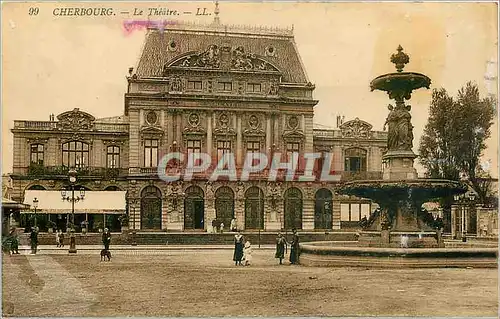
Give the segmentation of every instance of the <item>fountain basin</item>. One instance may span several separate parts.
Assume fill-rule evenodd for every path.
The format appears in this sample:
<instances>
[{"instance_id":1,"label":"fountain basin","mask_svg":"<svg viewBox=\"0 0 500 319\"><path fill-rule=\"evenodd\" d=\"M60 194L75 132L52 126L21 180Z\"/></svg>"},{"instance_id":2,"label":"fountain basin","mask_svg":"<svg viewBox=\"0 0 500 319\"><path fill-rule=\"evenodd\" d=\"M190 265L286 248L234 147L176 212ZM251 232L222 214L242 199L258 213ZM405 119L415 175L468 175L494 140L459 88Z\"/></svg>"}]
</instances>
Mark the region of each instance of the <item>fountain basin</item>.
<instances>
[{"instance_id":1,"label":"fountain basin","mask_svg":"<svg viewBox=\"0 0 500 319\"><path fill-rule=\"evenodd\" d=\"M311 242L311 243L300 243L300 264L305 266L354 267L385 268L463 268L467 267L482 268L497 268L498 262L498 248L485 248L481 247L473 248L391 248L359 247L343 247L335 246L335 242Z\"/></svg>"},{"instance_id":2,"label":"fountain basin","mask_svg":"<svg viewBox=\"0 0 500 319\"><path fill-rule=\"evenodd\" d=\"M425 87L429 90L431 82L430 78L420 73L410 72L398 72L396 73L391 73L379 76L372 80L371 84L370 82L371 91L376 90L380 90L388 92L404 91L410 93L414 90Z\"/></svg>"}]
</instances>

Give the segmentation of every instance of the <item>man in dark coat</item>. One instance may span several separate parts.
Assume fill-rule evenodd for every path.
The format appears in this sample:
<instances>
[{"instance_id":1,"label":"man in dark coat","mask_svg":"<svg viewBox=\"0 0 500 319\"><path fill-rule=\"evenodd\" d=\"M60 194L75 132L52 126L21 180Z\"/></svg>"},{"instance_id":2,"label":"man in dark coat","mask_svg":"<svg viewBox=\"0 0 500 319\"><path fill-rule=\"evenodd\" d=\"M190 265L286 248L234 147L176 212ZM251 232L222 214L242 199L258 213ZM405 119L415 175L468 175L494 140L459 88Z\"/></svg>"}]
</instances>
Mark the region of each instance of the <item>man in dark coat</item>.
<instances>
[{"instance_id":1,"label":"man in dark coat","mask_svg":"<svg viewBox=\"0 0 500 319\"><path fill-rule=\"evenodd\" d=\"M109 228L105 228L102 236L102 240L104 247L104 248L108 252L111 239L111 235L108 229Z\"/></svg>"},{"instance_id":2,"label":"man in dark coat","mask_svg":"<svg viewBox=\"0 0 500 319\"><path fill-rule=\"evenodd\" d=\"M290 258L290 263L292 264L296 264L298 263L299 253L299 237L297 233L296 229L293 229L293 236L292 240L290 244L291 245Z\"/></svg>"},{"instance_id":3,"label":"man in dark coat","mask_svg":"<svg viewBox=\"0 0 500 319\"><path fill-rule=\"evenodd\" d=\"M36 227L32 227L30 235L31 253L32 254L36 254L37 250L38 240L38 233Z\"/></svg>"},{"instance_id":4,"label":"man in dark coat","mask_svg":"<svg viewBox=\"0 0 500 319\"><path fill-rule=\"evenodd\" d=\"M278 233L278 236L276 240L276 249L275 258L279 258L279 264L281 265L285 255L286 251L287 244L286 240L281 233Z\"/></svg>"}]
</instances>

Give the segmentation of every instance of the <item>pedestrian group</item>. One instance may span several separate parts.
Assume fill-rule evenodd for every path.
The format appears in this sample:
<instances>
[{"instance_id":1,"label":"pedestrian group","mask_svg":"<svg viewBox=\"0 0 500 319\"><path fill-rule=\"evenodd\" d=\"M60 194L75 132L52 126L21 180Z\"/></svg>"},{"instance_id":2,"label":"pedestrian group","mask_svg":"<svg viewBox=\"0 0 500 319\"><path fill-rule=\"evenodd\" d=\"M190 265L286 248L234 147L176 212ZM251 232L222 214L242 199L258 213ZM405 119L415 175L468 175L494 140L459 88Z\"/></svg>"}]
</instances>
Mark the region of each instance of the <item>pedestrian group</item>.
<instances>
[{"instance_id":1,"label":"pedestrian group","mask_svg":"<svg viewBox=\"0 0 500 319\"><path fill-rule=\"evenodd\" d=\"M283 261L287 252L287 246L290 245L290 256L289 258L290 264L298 264L299 260L299 237L296 229L293 229L293 233L291 242L289 244L286 239L281 232L278 233L278 237L276 239L276 245L275 258L279 259L279 265L283 264ZM239 231L234 237L234 248L233 261L235 262L235 266L242 265L250 265L252 262L252 249L251 244L249 240L245 240L243 235Z\"/></svg>"}]
</instances>

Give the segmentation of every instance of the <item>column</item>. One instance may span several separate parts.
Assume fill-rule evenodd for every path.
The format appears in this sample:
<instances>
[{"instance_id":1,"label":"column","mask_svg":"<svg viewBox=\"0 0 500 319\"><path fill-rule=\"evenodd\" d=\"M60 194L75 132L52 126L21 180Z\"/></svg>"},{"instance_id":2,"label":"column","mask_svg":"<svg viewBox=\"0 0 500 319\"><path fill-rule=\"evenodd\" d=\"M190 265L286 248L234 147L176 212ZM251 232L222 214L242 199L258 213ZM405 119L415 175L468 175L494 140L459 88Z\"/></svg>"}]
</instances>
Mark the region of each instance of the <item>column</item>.
<instances>
[{"instance_id":1,"label":"column","mask_svg":"<svg viewBox=\"0 0 500 319\"><path fill-rule=\"evenodd\" d=\"M456 238L457 234L456 233L456 224L457 220L456 215L458 211L458 206L456 205L452 205L451 208L451 235L452 239Z\"/></svg>"},{"instance_id":2,"label":"column","mask_svg":"<svg viewBox=\"0 0 500 319\"><path fill-rule=\"evenodd\" d=\"M212 119L213 115L210 111L208 114L207 112L207 137L206 144L207 142L206 149L207 153L211 156L212 156Z\"/></svg>"},{"instance_id":3,"label":"column","mask_svg":"<svg viewBox=\"0 0 500 319\"><path fill-rule=\"evenodd\" d=\"M335 200L335 198L332 203L332 229L341 229L341 203L339 200Z\"/></svg>"},{"instance_id":4,"label":"column","mask_svg":"<svg viewBox=\"0 0 500 319\"><path fill-rule=\"evenodd\" d=\"M266 120L266 134L265 139L266 137L265 143L266 143L265 147L265 151L268 153L272 145L271 141L272 136L271 125L271 117L267 117Z\"/></svg>"},{"instance_id":5,"label":"column","mask_svg":"<svg viewBox=\"0 0 500 319\"><path fill-rule=\"evenodd\" d=\"M242 141L241 122L241 117L237 117L236 120L236 129L237 133L236 144L236 167L238 167L238 168L243 166L242 155L242 148L243 150Z\"/></svg>"},{"instance_id":6,"label":"column","mask_svg":"<svg viewBox=\"0 0 500 319\"><path fill-rule=\"evenodd\" d=\"M273 120L274 120L273 135L273 145L274 143L277 147L280 145L279 132L279 120L277 115L274 115ZM281 148L280 151L282 151ZM284 117L283 118L284 120Z\"/></svg>"},{"instance_id":7,"label":"column","mask_svg":"<svg viewBox=\"0 0 500 319\"><path fill-rule=\"evenodd\" d=\"M139 115L139 111L135 109L131 109L129 112L129 119L130 123L129 134L129 169L130 173L138 172L140 165L140 152L141 148L140 144L139 127L140 127L139 122L140 120Z\"/></svg>"}]
</instances>

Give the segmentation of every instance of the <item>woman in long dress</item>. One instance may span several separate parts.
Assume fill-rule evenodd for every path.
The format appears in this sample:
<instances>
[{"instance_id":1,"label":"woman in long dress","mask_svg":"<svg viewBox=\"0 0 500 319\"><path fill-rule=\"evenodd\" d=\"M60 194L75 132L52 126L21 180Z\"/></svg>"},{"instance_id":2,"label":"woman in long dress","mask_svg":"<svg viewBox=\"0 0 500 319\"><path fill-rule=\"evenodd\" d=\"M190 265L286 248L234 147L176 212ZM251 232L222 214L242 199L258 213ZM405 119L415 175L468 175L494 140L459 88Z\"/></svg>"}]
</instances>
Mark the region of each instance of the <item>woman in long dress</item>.
<instances>
[{"instance_id":1,"label":"woman in long dress","mask_svg":"<svg viewBox=\"0 0 500 319\"><path fill-rule=\"evenodd\" d=\"M286 240L281 233L278 233L278 236L276 240L276 249L275 258L279 258L279 264L281 265L283 260L285 257L286 250L287 244Z\"/></svg>"},{"instance_id":2,"label":"woman in long dress","mask_svg":"<svg viewBox=\"0 0 500 319\"><path fill-rule=\"evenodd\" d=\"M239 231L237 235L236 233L234 240L235 246L233 258L233 261L235 261L235 265L242 265L243 252L244 246L244 241L243 236Z\"/></svg>"},{"instance_id":3,"label":"woman in long dress","mask_svg":"<svg viewBox=\"0 0 500 319\"><path fill-rule=\"evenodd\" d=\"M252 261L252 250L251 243L248 241L246 241L244 248L244 254L243 258L245 261L245 266L250 265Z\"/></svg>"},{"instance_id":4,"label":"woman in long dress","mask_svg":"<svg viewBox=\"0 0 500 319\"><path fill-rule=\"evenodd\" d=\"M290 244L291 245L290 258L290 263L293 264L298 264L299 260L299 237L297 233L296 229L293 229L293 238Z\"/></svg>"}]
</instances>

